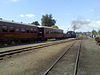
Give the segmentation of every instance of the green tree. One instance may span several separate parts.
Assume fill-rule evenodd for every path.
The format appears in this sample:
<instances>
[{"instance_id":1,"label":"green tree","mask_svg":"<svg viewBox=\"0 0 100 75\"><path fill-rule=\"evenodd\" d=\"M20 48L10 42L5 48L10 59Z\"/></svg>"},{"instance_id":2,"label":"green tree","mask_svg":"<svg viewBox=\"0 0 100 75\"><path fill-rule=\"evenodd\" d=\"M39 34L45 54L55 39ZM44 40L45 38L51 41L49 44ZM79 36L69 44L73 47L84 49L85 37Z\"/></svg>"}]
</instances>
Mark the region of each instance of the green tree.
<instances>
[{"instance_id":1,"label":"green tree","mask_svg":"<svg viewBox=\"0 0 100 75\"><path fill-rule=\"evenodd\" d=\"M54 25L50 26L53 28L58 28L58 26Z\"/></svg>"},{"instance_id":2,"label":"green tree","mask_svg":"<svg viewBox=\"0 0 100 75\"><path fill-rule=\"evenodd\" d=\"M97 34L97 31L96 30L92 30L92 34L95 38Z\"/></svg>"},{"instance_id":3,"label":"green tree","mask_svg":"<svg viewBox=\"0 0 100 75\"><path fill-rule=\"evenodd\" d=\"M53 20L52 14L48 15L47 13L46 15L42 15L42 17L41 22L42 26L46 26L51 27L53 24L54 26L56 22L54 18Z\"/></svg>"},{"instance_id":4,"label":"green tree","mask_svg":"<svg viewBox=\"0 0 100 75\"><path fill-rule=\"evenodd\" d=\"M38 21L35 21L30 24L35 24L33 25L39 26L40 25Z\"/></svg>"}]
</instances>

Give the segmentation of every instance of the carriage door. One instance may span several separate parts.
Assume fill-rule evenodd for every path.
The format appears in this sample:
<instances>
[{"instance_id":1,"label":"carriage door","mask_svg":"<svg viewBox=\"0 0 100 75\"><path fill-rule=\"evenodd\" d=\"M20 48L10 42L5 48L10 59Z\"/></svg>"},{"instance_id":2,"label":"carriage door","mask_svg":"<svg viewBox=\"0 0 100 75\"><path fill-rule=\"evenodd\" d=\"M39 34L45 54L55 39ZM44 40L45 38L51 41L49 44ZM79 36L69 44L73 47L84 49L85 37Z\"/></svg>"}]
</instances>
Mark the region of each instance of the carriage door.
<instances>
[{"instance_id":1,"label":"carriage door","mask_svg":"<svg viewBox=\"0 0 100 75\"><path fill-rule=\"evenodd\" d=\"M44 36L44 28L39 28L38 32L39 30L38 34L39 38L43 38Z\"/></svg>"}]
</instances>

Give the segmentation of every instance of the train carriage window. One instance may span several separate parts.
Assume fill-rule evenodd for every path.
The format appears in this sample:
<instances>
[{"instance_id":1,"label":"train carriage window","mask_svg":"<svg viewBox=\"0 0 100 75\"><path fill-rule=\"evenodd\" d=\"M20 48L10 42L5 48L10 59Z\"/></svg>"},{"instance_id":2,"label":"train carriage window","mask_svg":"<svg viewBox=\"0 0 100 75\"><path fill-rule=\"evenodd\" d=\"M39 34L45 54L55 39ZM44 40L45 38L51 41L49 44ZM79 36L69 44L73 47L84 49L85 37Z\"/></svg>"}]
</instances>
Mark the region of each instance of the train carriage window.
<instances>
[{"instance_id":1,"label":"train carriage window","mask_svg":"<svg viewBox=\"0 0 100 75\"><path fill-rule=\"evenodd\" d=\"M15 31L14 27L10 27L9 30L9 32L15 32Z\"/></svg>"},{"instance_id":2,"label":"train carriage window","mask_svg":"<svg viewBox=\"0 0 100 75\"><path fill-rule=\"evenodd\" d=\"M51 33L50 29L49 31L49 35Z\"/></svg>"},{"instance_id":3,"label":"train carriage window","mask_svg":"<svg viewBox=\"0 0 100 75\"><path fill-rule=\"evenodd\" d=\"M29 33L30 32L28 27L27 29L26 27L26 32Z\"/></svg>"},{"instance_id":4,"label":"train carriage window","mask_svg":"<svg viewBox=\"0 0 100 75\"><path fill-rule=\"evenodd\" d=\"M8 27L6 26L2 26L2 32L8 32Z\"/></svg>"},{"instance_id":5,"label":"train carriage window","mask_svg":"<svg viewBox=\"0 0 100 75\"><path fill-rule=\"evenodd\" d=\"M25 31L28 33L31 31L27 30Z\"/></svg>"},{"instance_id":6,"label":"train carriage window","mask_svg":"<svg viewBox=\"0 0 100 75\"><path fill-rule=\"evenodd\" d=\"M34 29L32 27L30 30L30 33L33 33L34 31Z\"/></svg>"},{"instance_id":7,"label":"train carriage window","mask_svg":"<svg viewBox=\"0 0 100 75\"><path fill-rule=\"evenodd\" d=\"M33 31L33 28L31 28L31 31Z\"/></svg>"},{"instance_id":8,"label":"train carriage window","mask_svg":"<svg viewBox=\"0 0 100 75\"><path fill-rule=\"evenodd\" d=\"M55 33L55 29L54 28L53 33Z\"/></svg>"},{"instance_id":9,"label":"train carriage window","mask_svg":"<svg viewBox=\"0 0 100 75\"><path fill-rule=\"evenodd\" d=\"M50 30L49 31L48 29L47 34L50 34Z\"/></svg>"},{"instance_id":10,"label":"train carriage window","mask_svg":"<svg viewBox=\"0 0 100 75\"><path fill-rule=\"evenodd\" d=\"M53 33L53 30L51 30L50 33Z\"/></svg>"},{"instance_id":11,"label":"train carriage window","mask_svg":"<svg viewBox=\"0 0 100 75\"><path fill-rule=\"evenodd\" d=\"M20 28L19 30L18 28L14 31L19 32L20 32Z\"/></svg>"},{"instance_id":12,"label":"train carriage window","mask_svg":"<svg viewBox=\"0 0 100 75\"><path fill-rule=\"evenodd\" d=\"M46 34L48 34L50 32L47 30L45 30Z\"/></svg>"},{"instance_id":13,"label":"train carriage window","mask_svg":"<svg viewBox=\"0 0 100 75\"><path fill-rule=\"evenodd\" d=\"M37 33L37 29L35 27L34 32L35 33Z\"/></svg>"},{"instance_id":14,"label":"train carriage window","mask_svg":"<svg viewBox=\"0 0 100 75\"><path fill-rule=\"evenodd\" d=\"M56 33L56 31L54 29L54 33Z\"/></svg>"},{"instance_id":15,"label":"train carriage window","mask_svg":"<svg viewBox=\"0 0 100 75\"><path fill-rule=\"evenodd\" d=\"M26 30L23 28L22 27L21 32L25 33Z\"/></svg>"},{"instance_id":16,"label":"train carriage window","mask_svg":"<svg viewBox=\"0 0 100 75\"><path fill-rule=\"evenodd\" d=\"M48 34L50 34L50 30L48 30Z\"/></svg>"}]
</instances>

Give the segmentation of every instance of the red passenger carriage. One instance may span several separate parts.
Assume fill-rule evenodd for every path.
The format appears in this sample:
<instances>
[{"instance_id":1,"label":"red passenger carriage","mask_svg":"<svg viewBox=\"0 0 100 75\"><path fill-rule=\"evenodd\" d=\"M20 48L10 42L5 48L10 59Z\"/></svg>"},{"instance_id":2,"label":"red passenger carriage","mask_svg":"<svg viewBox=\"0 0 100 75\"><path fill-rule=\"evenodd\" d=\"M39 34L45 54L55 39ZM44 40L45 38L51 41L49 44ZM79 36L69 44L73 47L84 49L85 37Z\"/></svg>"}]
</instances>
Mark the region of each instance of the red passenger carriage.
<instances>
[{"instance_id":1,"label":"red passenger carriage","mask_svg":"<svg viewBox=\"0 0 100 75\"><path fill-rule=\"evenodd\" d=\"M48 27L42 26L40 27L39 28L39 38L46 40L49 39L62 39L63 35L63 30L55 28Z\"/></svg>"},{"instance_id":2,"label":"red passenger carriage","mask_svg":"<svg viewBox=\"0 0 100 75\"><path fill-rule=\"evenodd\" d=\"M14 41L20 41L18 40L23 41L27 41L28 39L28 41L32 40L36 40L38 36L38 27L34 26L35 25L25 24L12 22L2 21L0 21L0 42Z\"/></svg>"}]
</instances>

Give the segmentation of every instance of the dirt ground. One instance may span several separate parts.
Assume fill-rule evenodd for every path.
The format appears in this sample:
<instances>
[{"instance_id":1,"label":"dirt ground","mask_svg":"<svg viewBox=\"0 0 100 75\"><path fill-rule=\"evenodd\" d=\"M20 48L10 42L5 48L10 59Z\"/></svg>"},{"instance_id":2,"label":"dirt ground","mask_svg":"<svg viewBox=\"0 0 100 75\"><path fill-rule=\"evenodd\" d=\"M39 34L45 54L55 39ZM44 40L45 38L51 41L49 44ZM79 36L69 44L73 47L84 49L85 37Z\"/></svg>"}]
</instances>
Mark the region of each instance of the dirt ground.
<instances>
[{"instance_id":1,"label":"dirt ground","mask_svg":"<svg viewBox=\"0 0 100 75\"><path fill-rule=\"evenodd\" d=\"M82 44L82 48L79 61L80 61L78 67L79 65L78 70L78 74L76 75L100 75L100 46L97 45L95 40L93 39L86 39L88 40L83 40Z\"/></svg>"},{"instance_id":2,"label":"dirt ground","mask_svg":"<svg viewBox=\"0 0 100 75\"><path fill-rule=\"evenodd\" d=\"M32 51L22 53L15 55L14 56L7 59L6 57L4 60L0 60L0 75L43 75L43 74L51 65L57 58L65 49L69 48L70 44L72 44L72 42L67 42L69 43L65 43L54 46L47 47L40 49L39 49ZM77 75L100 75L100 46L97 45L95 41L96 40L90 39L86 39L82 41L82 46L80 56L79 62ZM72 70L73 69L68 67L70 66L70 67L74 65L74 63L70 64L72 63L66 62L70 60L69 58L64 58L67 60L63 62L62 61L62 65L64 62L67 63L69 63L66 68L69 68L69 71L70 69L69 73L66 73L66 72L62 75L67 75L67 74L69 75L71 72ZM72 57L70 54L68 57ZM66 66L62 67L63 68ZM60 63L59 65L61 65Z\"/></svg>"},{"instance_id":3,"label":"dirt ground","mask_svg":"<svg viewBox=\"0 0 100 75\"><path fill-rule=\"evenodd\" d=\"M61 60L59 60L59 61L48 74L49 75L74 75L74 72L76 60L75 61L77 54L78 50L80 46L80 41L76 42L78 43L75 43L73 47L63 56Z\"/></svg>"},{"instance_id":4,"label":"dirt ground","mask_svg":"<svg viewBox=\"0 0 100 75\"><path fill-rule=\"evenodd\" d=\"M36 50L23 53L22 53L15 55L12 57L8 59L6 58L3 60L1 61L0 59L0 75L43 75L44 71L46 71L47 68L53 63L56 58L57 60L57 58L60 54L61 53L62 53L64 49L65 51L65 47L66 49L69 48L70 44L74 43L72 42L68 42L66 43L61 44L54 46L47 47L40 49L38 49Z\"/></svg>"},{"instance_id":5,"label":"dirt ground","mask_svg":"<svg viewBox=\"0 0 100 75\"><path fill-rule=\"evenodd\" d=\"M17 49L29 47L40 45L52 43L60 42L61 41L66 41L74 39L72 38L70 39L59 40L53 41L49 41L38 43L29 44L21 45L14 46L8 47L0 48L0 52L5 51Z\"/></svg>"}]
</instances>

